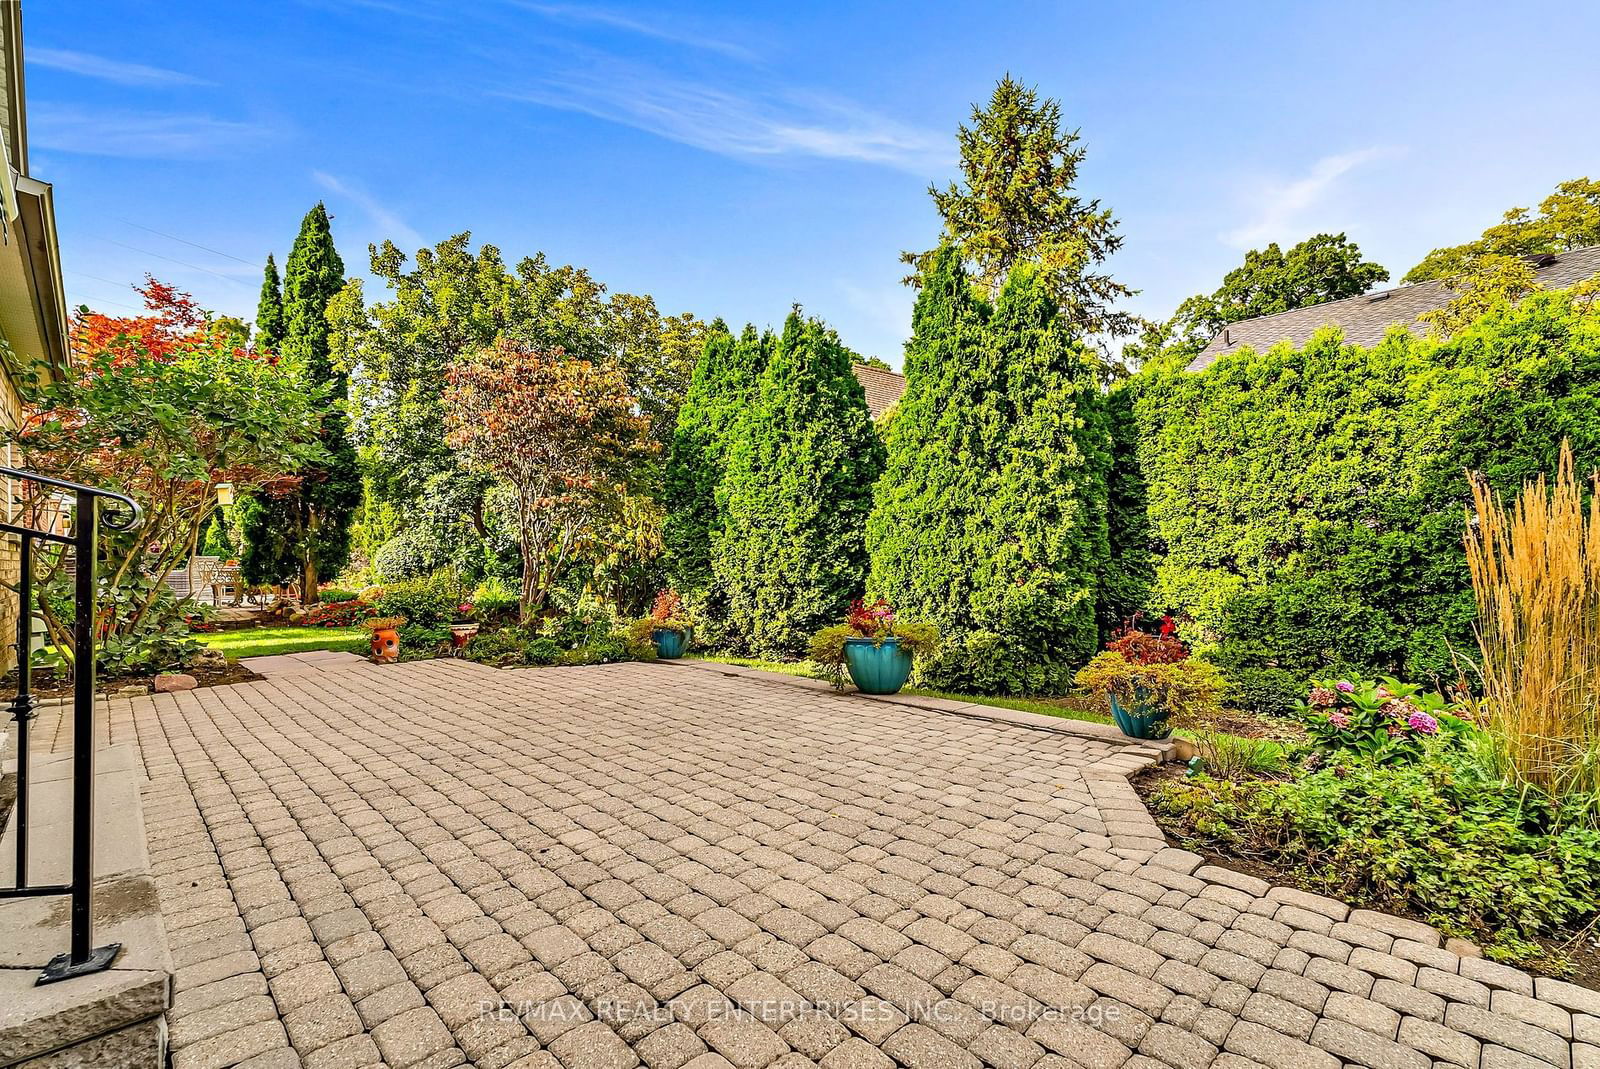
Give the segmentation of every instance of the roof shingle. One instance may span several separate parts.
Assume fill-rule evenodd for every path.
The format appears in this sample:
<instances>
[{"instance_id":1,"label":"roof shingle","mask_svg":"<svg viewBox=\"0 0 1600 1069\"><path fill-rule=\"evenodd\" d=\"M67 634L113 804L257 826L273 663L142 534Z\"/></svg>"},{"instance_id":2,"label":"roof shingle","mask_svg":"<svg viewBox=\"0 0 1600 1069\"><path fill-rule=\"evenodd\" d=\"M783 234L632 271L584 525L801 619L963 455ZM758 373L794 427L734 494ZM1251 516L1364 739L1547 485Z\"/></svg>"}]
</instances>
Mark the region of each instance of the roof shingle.
<instances>
[{"instance_id":1,"label":"roof shingle","mask_svg":"<svg viewBox=\"0 0 1600 1069\"><path fill-rule=\"evenodd\" d=\"M1443 281L1432 280L1233 323L1217 334L1187 368L1191 371L1202 371L1220 356L1247 347L1260 351L1286 340L1298 348L1318 329L1328 324L1341 328L1346 343L1364 346L1376 345L1393 324L1415 328L1421 315L1445 306L1455 295ZM1544 266L1535 266L1534 276L1541 288L1548 290L1564 289L1600 274L1600 245L1558 253Z\"/></svg>"},{"instance_id":2,"label":"roof shingle","mask_svg":"<svg viewBox=\"0 0 1600 1069\"><path fill-rule=\"evenodd\" d=\"M905 389L904 375L891 371L858 363L853 365L852 370L865 391L867 404L873 419L877 419L898 401Z\"/></svg>"}]
</instances>

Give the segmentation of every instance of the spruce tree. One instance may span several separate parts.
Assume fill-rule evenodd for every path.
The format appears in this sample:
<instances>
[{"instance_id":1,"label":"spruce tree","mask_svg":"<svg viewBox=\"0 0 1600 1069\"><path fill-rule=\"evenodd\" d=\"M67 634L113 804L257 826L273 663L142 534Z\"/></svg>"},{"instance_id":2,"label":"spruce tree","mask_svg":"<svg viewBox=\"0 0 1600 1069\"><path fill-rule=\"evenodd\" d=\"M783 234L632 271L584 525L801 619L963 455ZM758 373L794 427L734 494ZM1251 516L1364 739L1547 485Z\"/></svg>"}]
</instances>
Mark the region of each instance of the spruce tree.
<instances>
[{"instance_id":1,"label":"spruce tree","mask_svg":"<svg viewBox=\"0 0 1600 1069\"><path fill-rule=\"evenodd\" d=\"M718 500L725 512L721 530L713 532L712 564L716 580L727 595L728 643L761 656L784 657L801 654L812 631L839 620L853 598L862 594L866 570L864 527L874 483L882 468L883 448L872 425L863 390L851 369L850 355L835 333L816 319L805 320L797 310L790 315L759 383L759 390L736 427Z\"/></svg>"},{"instance_id":2,"label":"spruce tree","mask_svg":"<svg viewBox=\"0 0 1600 1069\"><path fill-rule=\"evenodd\" d=\"M921 286L906 356L907 389L887 433L887 460L867 529L873 593L888 597L904 616L930 619L946 633L946 651L921 670L932 685L983 692L1046 692L1061 689L1097 645L1096 602L1109 555L1106 510L1110 439L1105 404L1095 382L1095 361L1076 338L1036 268L1016 266L992 308L975 294L956 250L948 244L935 252Z\"/></svg>"},{"instance_id":3,"label":"spruce tree","mask_svg":"<svg viewBox=\"0 0 1600 1069\"><path fill-rule=\"evenodd\" d=\"M263 497L241 513L248 546L240 560L248 582L300 582L304 603L315 603L319 579L335 574L348 561L351 521L362 491L357 456L349 437L344 407L348 397L347 376L330 361L327 305L344 285L344 265L333 243L329 216L320 201L305 217L284 269L282 358L298 370L308 385L321 393L324 403L320 441L329 456L326 461L297 473L300 486L280 496Z\"/></svg>"},{"instance_id":4,"label":"spruce tree","mask_svg":"<svg viewBox=\"0 0 1600 1069\"><path fill-rule=\"evenodd\" d=\"M943 240L957 245L971 274L990 300L996 300L1014 265L1033 262L1041 269L1040 283L1060 305L1060 313L1085 334L1132 334L1138 320L1112 306L1133 291L1098 269L1123 243L1111 211L1077 193L1078 169L1085 156L1078 133L1063 126L1060 103L1006 76L998 82L986 107L973 107L971 123L958 130L960 182L928 189L944 224ZM901 259L919 270L904 281L914 285L930 270L935 252L905 252Z\"/></svg>"},{"instance_id":5,"label":"spruce tree","mask_svg":"<svg viewBox=\"0 0 1600 1069\"><path fill-rule=\"evenodd\" d=\"M256 338L259 347L274 354L280 349L284 334L284 312L278 271L273 256L269 253L266 263L255 325Z\"/></svg>"}]
</instances>

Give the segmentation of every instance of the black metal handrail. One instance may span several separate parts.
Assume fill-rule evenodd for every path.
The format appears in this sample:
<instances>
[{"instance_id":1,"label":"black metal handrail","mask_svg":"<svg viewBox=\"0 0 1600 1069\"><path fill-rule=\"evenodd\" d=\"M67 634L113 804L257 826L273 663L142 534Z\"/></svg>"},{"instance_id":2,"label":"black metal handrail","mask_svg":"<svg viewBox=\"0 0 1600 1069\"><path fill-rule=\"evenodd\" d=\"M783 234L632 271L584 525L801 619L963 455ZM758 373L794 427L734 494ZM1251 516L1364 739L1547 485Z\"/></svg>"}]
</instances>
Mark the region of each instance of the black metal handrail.
<instances>
[{"instance_id":1,"label":"black metal handrail","mask_svg":"<svg viewBox=\"0 0 1600 1069\"><path fill-rule=\"evenodd\" d=\"M17 735L17 777L13 819L16 830L16 887L0 889L0 897L70 896L71 950L50 961L35 982L44 984L96 972L109 967L122 947L119 943L93 947L93 838L95 771L95 633L97 592L98 530L102 523L111 530L132 530L142 521L142 509L126 495L1 466L0 475L72 492L75 496L75 517L71 536L0 521L0 531L20 536L17 639L17 693L11 704ZM33 553L35 540L70 545L74 556L73 826L70 883L29 886L28 874L29 724L37 704L31 689L33 598ZM122 504L126 510L100 518L98 506L101 497Z\"/></svg>"}]
</instances>

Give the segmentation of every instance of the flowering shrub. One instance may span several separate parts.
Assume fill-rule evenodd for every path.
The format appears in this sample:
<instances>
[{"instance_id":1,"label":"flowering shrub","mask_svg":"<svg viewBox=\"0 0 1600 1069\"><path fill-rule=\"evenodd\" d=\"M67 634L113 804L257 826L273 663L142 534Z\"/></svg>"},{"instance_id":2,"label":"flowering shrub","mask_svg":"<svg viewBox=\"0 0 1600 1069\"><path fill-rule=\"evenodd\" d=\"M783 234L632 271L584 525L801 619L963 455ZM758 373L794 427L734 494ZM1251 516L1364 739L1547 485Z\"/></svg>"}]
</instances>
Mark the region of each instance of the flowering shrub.
<instances>
[{"instance_id":1,"label":"flowering shrub","mask_svg":"<svg viewBox=\"0 0 1600 1069\"><path fill-rule=\"evenodd\" d=\"M368 618L376 615L377 611L374 607L358 600L327 602L310 609L300 621L300 626L338 628L356 626Z\"/></svg>"},{"instance_id":2,"label":"flowering shrub","mask_svg":"<svg viewBox=\"0 0 1600 1069\"><path fill-rule=\"evenodd\" d=\"M476 607L472 602L466 601L457 605L454 616L455 622L465 623L475 620Z\"/></svg>"},{"instance_id":3,"label":"flowering shrub","mask_svg":"<svg viewBox=\"0 0 1600 1069\"><path fill-rule=\"evenodd\" d=\"M1310 741L1316 753L1326 756L1352 756L1379 763L1411 761L1420 755L1425 740L1441 733L1441 718L1450 715L1453 708L1441 695L1424 693L1420 687L1385 677L1381 682L1334 680L1313 681L1308 697L1296 707L1306 724Z\"/></svg>"},{"instance_id":4,"label":"flowering shrub","mask_svg":"<svg viewBox=\"0 0 1600 1069\"><path fill-rule=\"evenodd\" d=\"M692 627L692 620L681 598L675 591L663 590L658 593L648 618L651 622L653 629L686 632Z\"/></svg>"},{"instance_id":5,"label":"flowering shrub","mask_svg":"<svg viewBox=\"0 0 1600 1069\"><path fill-rule=\"evenodd\" d=\"M1250 780L1234 783L1202 775L1157 787L1151 805L1165 827L1185 846L1266 861L1298 877L1304 886L1370 908L1415 913L1485 944L1489 957L1504 959L1522 936L1545 935L1566 938L1592 924L1600 894L1600 833L1588 819L1566 817L1537 791L1526 791L1488 772L1465 751L1431 744L1417 762L1329 766L1289 781Z\"/></svg>"},{"instance_id":6,"label":"flowering shrub","mask_svg":"<svg viewBox=\"0 0 1600 1069\"><path fill-rule=\"evenodd\" d=\"M1132 624L1124 628L1105 648L1109 651L1119 653L1130 663L1145 665L1175 663L1183 661L1189 657L1189 651L1185 645L1175 634L1175 623L1171 616L1164 616L1158 633L1154 635L1139 629Z\"/></svg>"},{"instance_id":7,"label":"flowering shrub","mask_svg":"<svg viewBox=\"0 0 1600 1069\"><path fill-rule=\"evenodd\" d=\"M917 657L930 655L937 650L942 637L932 623L902 620L889 603L881 597L869 605L862 599L856 599L851 605L844 623L821 629L812 636L809 646L809 658L818 664L836 687L843 688L845 678L845 646L848 640L855 638L868 638L880 645L891 639L895 640L899 648Z\"/></svg>"}]
</instances>

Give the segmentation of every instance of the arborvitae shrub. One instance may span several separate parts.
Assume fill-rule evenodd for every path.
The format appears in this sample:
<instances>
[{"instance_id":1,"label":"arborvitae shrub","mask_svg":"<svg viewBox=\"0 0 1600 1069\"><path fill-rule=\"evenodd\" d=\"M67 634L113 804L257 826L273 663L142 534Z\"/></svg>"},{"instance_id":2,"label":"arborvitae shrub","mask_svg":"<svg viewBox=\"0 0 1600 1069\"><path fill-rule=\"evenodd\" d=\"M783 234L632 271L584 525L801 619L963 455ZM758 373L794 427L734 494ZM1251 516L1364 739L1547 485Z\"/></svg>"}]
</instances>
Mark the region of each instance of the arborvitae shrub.
<instances>
[{"instance_id":1,"label":"arborvitae shrub","mask_svg":"<svg viewBox=\"0 0 1600 1069\"><path fill-rule=\"evenodd\" d=\"M791 313L743 418L736 424L718 499L723 514L721 528L712 532L712 567L716 583L727 600L727 642L734 648L764 656L801 656L812 632L838 618L862 590L867 569L863 530L874 483L882 468L883 448L873 427L861 385L852 373L850 355L831 329Z\"/></svg>"},{"instance_id":2,"label":"arborvitae shrub","mask_svg":"<svg viewBox=\"0 0 1600 1069\"><path fill-rule=\"evenodd\" d=\"M887 468L878 488L867 535L872 556L871 590L892 600L904 615L930 619L948 636L944 652L920 670L931 685L996 693L1061 691L1098 645L1097 605L1110 554L1106 513L1111 440L1105 400L1095 383L1092 362L1029 266L1015 268L992 308L975 295L955 253L947 248L934 257L920 289L906 359L907 390L887 431Z\"/></svg>"}]
</instances>

